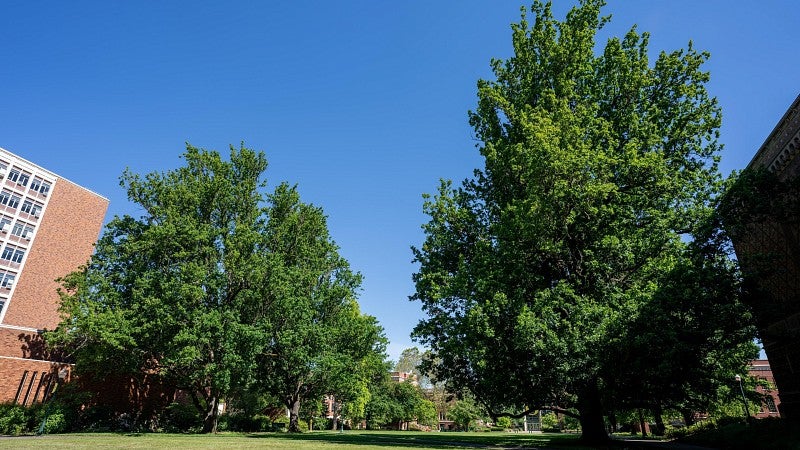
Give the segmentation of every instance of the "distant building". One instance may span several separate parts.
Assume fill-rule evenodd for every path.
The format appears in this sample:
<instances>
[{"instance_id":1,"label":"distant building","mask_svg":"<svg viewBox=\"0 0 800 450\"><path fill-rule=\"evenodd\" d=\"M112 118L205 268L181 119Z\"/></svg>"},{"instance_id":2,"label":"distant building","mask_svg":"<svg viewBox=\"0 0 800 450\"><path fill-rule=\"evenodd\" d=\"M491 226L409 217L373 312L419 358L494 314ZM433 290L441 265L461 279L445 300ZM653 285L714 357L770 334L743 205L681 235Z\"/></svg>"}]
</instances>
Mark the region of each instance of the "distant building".
<instances>
[{"instance_id":1,"label":"distant building","mask_svg":"<svg viewBox=\"0 0 800 450\"><path fill-rule=\"evenodd\" d=\"M109 201L105 198L1 148L0 149L0 403L32 404L44 400L60 373L62 378L69 376L69 366L56 356L47 353L42 337L42 330L55 328L60 320L58 309L60 301L57 292L59 285L56 280L79 268L89 260L100 231Z\"/></svg>"},{"instance_id":2,"label":"distant building","mask_svg":"<svg viewBox=\"0 0 800 450\"><path fill-rule=\"evenodd\" d=\"M750 293L747 299L754 313L761 340L770 363L775 382L780 392L779 408L783 417L800 423L800 225L797 220L799 211L781 212L771 210L767 214L750 217L746 212L741 214L745 220L744 228L731 232L736 254L741 264ZM746 170L766 169L783 182L798 182L800 176L800 96L798 96L756 153ZM771 198L757 199L764 205L770 205ZM788 198L798 199L800 192L790 192Z\"/></svg>"},{"instance_id":3,"label":"distant building","mask_svg":"<svg viewBox=\"0 0 800 450\"><path fill-rule=\"evenodd\" d=\"M748 367L748 374L757 380L756 391L763 396L763 398L760 410L755 413L755 418L780 417L779 409L780 403L780 398L770 366L769 360L752 360Z\"/></svg>"},{"instance_id":4,"label":"distant building","mask_svg":"<svg viewBox=\"0 0 800 450\"><path fill-rule=\"evenodd\" d=\"M418 381L416 375L410 372L404 372L394 371L390 373L390 377L393 382L409 382L418 387Z\"/></svg>"}]
</instances>

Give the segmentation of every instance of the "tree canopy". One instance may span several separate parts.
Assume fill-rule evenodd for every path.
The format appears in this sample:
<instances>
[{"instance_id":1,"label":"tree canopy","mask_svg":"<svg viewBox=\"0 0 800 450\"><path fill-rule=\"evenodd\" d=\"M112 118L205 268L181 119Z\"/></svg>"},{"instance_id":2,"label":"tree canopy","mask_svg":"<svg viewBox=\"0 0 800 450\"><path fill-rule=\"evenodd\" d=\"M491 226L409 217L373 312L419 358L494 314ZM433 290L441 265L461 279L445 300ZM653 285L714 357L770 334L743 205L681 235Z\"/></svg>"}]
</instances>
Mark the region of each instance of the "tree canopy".
<instances>
[{"instance_id":1,"label":"tree canopy","mask_svg":"<svg viewBox=\"0 0 800 450\"><path fill-rule=\"evenodd\" d=\"M269 197L262 194L267 161L262 152L232 147L228 161L218 153L186 145L185 166L162 173L151 173L143 176L126 171L120 179L130 199L144 211L142 217L115 217L108 225L88 266L63 279L62 303L63 323L48 337L51 343L66 347L74 357L81 380L100 379L113 375L122 386L131 379L137 391L153 393L156 385L184 391L203 415L203 431L215 431L221 402L238 395L258 393L278 398L293 408L295 429L298 401L331 390L346 392L355 389L372 360L382 361L386 341L375 318L361 314L356 299L361 277L350 269L330 237L322 209L301 202L296 189L281 183ZM143 422L154 418L135 417Z\"/></svg>"},{"instance_id":2,"label":"tree canopy","mask_svg":"<svg viewBox=\"0 0 800 450\"><path fill-rule=\"evenodd\" d=\"M436 196L426 198L424 210L431 220L423 226L426 237L422 246L413 249L420 270L413 276L417 291L411 298L420 302L428 317L418 324L413 335L432 350L425 369L457 389L468 390L495 416L544 407L577 409L585 439L598 442L606 438L603 416L610 402L600 396L616 395L610 391L633 329L647 320L647 311L662 301L666 309L683 307L667 288L680 280L680 270L697 262L688 257L688 244L709 219L721 182L717 168L721 114L716 100L705 89L710 75L701 69L709 54L695 50L691 42L686 49L660 53L652 64L649 59L648 35L633 28L622 38L612 37L596 55L596 34L610 18L601 16L602 0L583 0L560 22L553 17L550 3L533 2L531 23L524 7L521 22L512 25L513 57L490 62L496 79L478 81L478 108L468 115L486 165L458 187L444 180ZM713 342L717 322L697 330L699 338L719 351L748 342L753 330L742 330L732 342ZM741 310L735 293L727 290L702 307ZM682 320L700 320L690 307ZM677 336L676 345L683 345L687 336ZM681 327L679 320L667 325Z\"/></svg>"}]
</instances>

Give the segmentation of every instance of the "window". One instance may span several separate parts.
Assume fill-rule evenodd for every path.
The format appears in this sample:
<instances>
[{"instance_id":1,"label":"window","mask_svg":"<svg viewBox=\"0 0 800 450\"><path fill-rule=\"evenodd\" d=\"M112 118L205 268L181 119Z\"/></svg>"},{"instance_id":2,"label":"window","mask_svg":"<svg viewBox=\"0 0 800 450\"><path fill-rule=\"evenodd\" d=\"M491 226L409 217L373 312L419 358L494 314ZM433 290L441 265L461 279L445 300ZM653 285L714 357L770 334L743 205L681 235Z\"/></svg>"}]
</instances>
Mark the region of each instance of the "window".
<instances>
[{"instance_id":1,"label":"window","mask_svg":"<svg viewBox=\"0 0 800 450\"><path fill-rule=\"evenodd\" d=\"M42 207L41 205L35 204L34 204L32 208L31 213L33 216L38 217L41 215Z\"/></svg>"},{"instance_id":2,"label":"window","mask_svg":"<svg viewBox=\"0 0 800 450\"><path fill-rule=\"evenodd\" d=\"M16 236L29 239L32 237L33 231L33 227L22 222L17 222L15 223L11 233Z\"/></svg>"},{"instance_id":3,"label":"window","mask_svg":"<svg viewBox=\"0 0 800 450\"><path fill-rule=\"evenodd\" d=\"M38 178L34 178L30 185L31 190L38 192L43 195L47 195L51 186L50 184L43 180Z\"/></svg>"},{"instance_id":4,"label":"window","mask_svg":"<svg viewBox=\"0 0 800 450\"><path fill-rule=\"evenodd\" d=\"M0 193L0 204L4 205L8 205L9 200L10 202L11 195L9 192L3 191L1 192Z\"/></svg>"},{"instance_id":5,"label":"window","mask_svg":"<svg viewBox=\"0 0 800 450\"><path fill-rule=\"evenodd\" d=\"M25 200L27 201L24 201L22 206L21 211L30 214L32 214L33 203L31 201Z\"/></svg>"},{"instance_id":6,"label":"window","mask_svg":"<svg viewBox=\"0 0 800 450\"><path fill-rule=\"evenodd\" d=\"M8 179L14 182L16 182L19 180L20 172L18 169L13 169L9 172Z\"/></svg>"},{"instance_id":7,"label":"window","mask_svg":"<svg viewBox=\"0 0 800 450\"><path fill-rule=\"evenodd\" d=\"M10 273L7 273L3 275L0 275L0 287L8 288L10 289L13 285L13 283L15 279L15 275Z\"/></svg>"},{"instance_id":8,"label":"window","mask_svg":"<svg viewBox=\"0 0 800 450\"><path fill-rule=\"evenodd\" d=\"M8 206L12 208L17 208L21 199L17 196L15 195L11 195L10 200L9 198Z\"/></svg>"},{"instance_id":9,"label":"window","mask_svg":"<svg viewBox=\"0 0 800 450\"><path fill-rule=\"evenodd\" d=\"M5 175L5 174L7 170L7 164L2 162L0 162L0 178Z\"/></svg>"},{"instance_id":10,"label":"window","mask_svg":"<svg viewBox=\"0 0 800 450\"><path fill-rule=\"evenodd\" d=\"M14 247L8 246L6 246L2 253L1 255L0 253L0 259L9 260L13 257L14 249Z\"/></svg>"},{"instance_id":11,"label":"window","mask_svg":"<svg viewBox=\"0 0 800 450\"><path fill-rule=\"evenodd\" d=\"M12 262L17 263L21 263L24 257L24 250L18 249L16 249L12 258Z\"/></svg>"},{"instance_id":12,"label":"window","mask_svg":"<svg viewBox=\"0 0 800 450\"><path fill-rule=\"evenodd\" d=\"M771 413L777 413L778 411L776 405L772 396L766 396L765 399L768 411Z\"/></svg>"},{"instance_id":13,"label":"window","mask_svg":"<svg viewBox=\"0 0 800 450\"><path fill-rule=\"evenodd\" d=\"M25 173L22 173L19 177L19 181L18 179L17 183L23 186L27 186L28 183L30 178L30 175Z\"/></svg>"},{"instance_id":14,"label":"window","mask_svg":"<svg viewBox=\"0 0 800 450\"><path fill-rule=\"evenodd\" d=\"M11 219L10 219L6 217L2 217L0 220L0 229L3 233L7 232L8 228L8 227L11 223Z\"/></svg>"}]
</instances>

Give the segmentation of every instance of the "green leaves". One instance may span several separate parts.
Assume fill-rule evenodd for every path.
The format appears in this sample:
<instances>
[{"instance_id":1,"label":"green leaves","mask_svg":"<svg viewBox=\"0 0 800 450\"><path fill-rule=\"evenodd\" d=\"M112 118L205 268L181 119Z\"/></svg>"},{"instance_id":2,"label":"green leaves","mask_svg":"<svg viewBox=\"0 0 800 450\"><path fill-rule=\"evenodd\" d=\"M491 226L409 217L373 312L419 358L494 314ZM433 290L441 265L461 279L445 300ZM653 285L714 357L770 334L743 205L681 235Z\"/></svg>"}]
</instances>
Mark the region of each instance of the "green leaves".
<instances>
[{"instance_id":1,"label":"green leaves","mask_svg":"<svg viewBox=\"0 0 800 450\"><path fill-rule=\"evenodd\" d=\"M345 385L345 377L360 380L353 369L373 354L383 354L386 341L376 320L359 312L355 297L362 278L352 271L329 236L322 209L300 202L296 188L281 183L270 196L262 196L263 173L267 166L265 155L246 148L232 149L226 160L219 153L187 146L184 166L168 172L140 175L125 171L120 180L130 199L143 209L143 217L115 217L109 224L88 267L63 279L62 310L65 320L50 339L74 352L83 380L111 373L139 380L141 386L158 374L158 383L190 393L205 416L204 431L215 429L219 400L229 396L269 393L280 398L306 398Z\"/></svg>"},{"instance_id":2,"label":"green leaves","mask_svg":"<svg viewBox=\"0 0 800 450\"><path fill-rule=\"evenodd\" d=\"M432 350L428 366L439 380L448 382L453 389L469 390L495 414L554 404L570 407L573 395L585 396L577 405L597 415L596 387L614 377L612 368L627 335L667 283L681 283L668 276L687 249L681 237L699 233L721 185L717 169L720 108L704 87L710 76L701 69L709 54L689 48L659 55L653 64L648 60L648 35L633 28L622 38L610 38L596 55L595 33L609 20L599 14L603 1L584 0L561 21L554 19L549 3L533 2L530 23L524 8L521 22L512 26L513 57L490 62L496 79L478 81L478 106L469 116L486 165L457 188L443 181L437 196L426 198L424 210L431 220L422 227L427 237L421 247L412 249L420 268L413 278L417 289L412 299L420 301L428 317L417 325L413 335ZM712 326L698 331L707 339L719 331ZM730 299L716 296L720 309Z\"/></svg>"}]
</instances>

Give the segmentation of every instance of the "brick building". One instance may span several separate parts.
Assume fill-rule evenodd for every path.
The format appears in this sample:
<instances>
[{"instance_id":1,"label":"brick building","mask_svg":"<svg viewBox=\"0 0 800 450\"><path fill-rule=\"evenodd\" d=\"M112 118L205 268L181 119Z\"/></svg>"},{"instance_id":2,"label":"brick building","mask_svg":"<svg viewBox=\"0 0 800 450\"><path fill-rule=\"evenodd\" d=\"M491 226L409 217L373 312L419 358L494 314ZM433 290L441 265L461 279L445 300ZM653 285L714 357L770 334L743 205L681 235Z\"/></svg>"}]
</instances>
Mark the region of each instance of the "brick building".
<instances>
[{"instance_id":1,"label":"brick building","mask_svg":"<svg viewBox=\"0 0 800 450\"><path fill-rule=\"evenodd\" d=\"M757 383L755 391L762 395L762 401L759 410L753 415L757 418L780 417L779 411L780 401L779 393L776 387L775 380L771 370L769 361L765 359L758 359L750 362L747 369L748 375L756 379Z\"/></svg>"},{"instance_id":2,"label":"brick building","mask_svg":"<svg viewBox=\"0 0 800 450\"><path fill-rule=\"evenodd\" d=\"M57 279L75 270L88 261L102 226L109 200L5 150L0 147L0 402L27 404L43 401L60 372L62 378L68 374L68 366L45 350L41 331L55 328L60 320L58 309Z\"/></svg>"},{"instance_id":3,"label":"brick building","mask_svg":"<svg viewBox=\"0 0 800 450\"><path fill-rule=\"evenodd\" d=\"M745 222L744 228L731 230L734 247L749 286L747 300L753 310L766 355L769 359L774 380L780 392L779 409L782 417L800 423L800 224L797 220L799 211L778 211L772 206L775 199L765 194L755 202L770 210L753 214L745 210L739 214ZM800 96L798 96L759 149L748 166L747 170L765 169L778 181L790 187L784 198L797 200L800 194L797 190L800 176Z\"/></svg>"}]
</instances>

